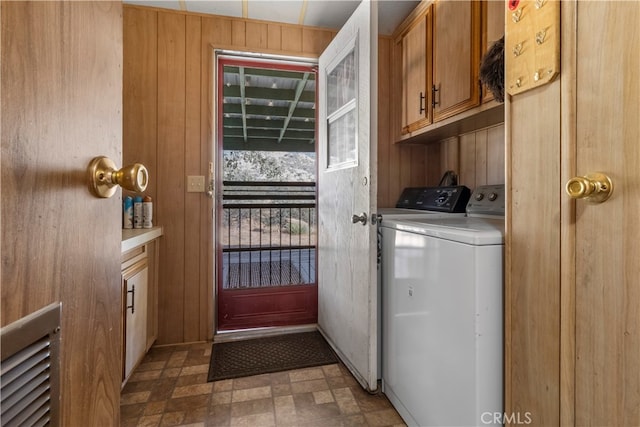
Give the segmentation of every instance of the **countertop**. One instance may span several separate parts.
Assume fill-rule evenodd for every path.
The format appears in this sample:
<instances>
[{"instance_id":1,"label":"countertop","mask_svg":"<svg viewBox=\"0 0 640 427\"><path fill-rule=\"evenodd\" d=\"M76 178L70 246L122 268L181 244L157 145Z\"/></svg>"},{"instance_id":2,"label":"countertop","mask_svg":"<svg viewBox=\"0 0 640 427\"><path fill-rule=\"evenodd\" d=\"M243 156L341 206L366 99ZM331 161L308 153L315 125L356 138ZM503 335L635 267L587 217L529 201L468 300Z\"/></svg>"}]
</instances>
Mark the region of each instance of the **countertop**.
<instances>
[{"instance_id":1,"label":"countertop","mask_svg":"<svg viewBox=\"0 0 640 427\"><path fill-rule=\"evenodd\" d=\"M150 242L163 235L163 230L161 226L153 226L155 227L144 229L122 229L122 237L121 252L123 253L132 249Z\"/></svg>"}]
</instances>

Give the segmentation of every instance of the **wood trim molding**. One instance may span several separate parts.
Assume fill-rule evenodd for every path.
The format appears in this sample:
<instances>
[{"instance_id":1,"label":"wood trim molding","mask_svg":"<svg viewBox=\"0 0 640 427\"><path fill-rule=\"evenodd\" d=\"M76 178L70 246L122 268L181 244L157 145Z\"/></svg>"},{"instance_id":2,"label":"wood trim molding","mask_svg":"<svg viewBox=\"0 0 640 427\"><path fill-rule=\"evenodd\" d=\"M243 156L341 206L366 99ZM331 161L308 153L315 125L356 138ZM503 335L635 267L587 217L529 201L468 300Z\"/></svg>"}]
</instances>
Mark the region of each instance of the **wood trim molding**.
<instances>
[{"instance_id":1,"label":"wood trim molding","mask_svg":"<svg viewBox=\"0 0 640 427\"><path fill-rule=\"evenodd\" d=\"M561 236L560 243L560 353L560 425L575 425L575 368L576 346L576 231L575 223L576 214L574 201L563 194L560 205ZM576 127L577 123L576 111L577 105L577 34L573 29L577 28L577 2L562 2L561 7L561 47L561 73L560 77L561 95L561 118L560 153L563 160L560 165L560 189L563 193L564 183L576 175L577 163Z\"/></svg>"}]
</instances>

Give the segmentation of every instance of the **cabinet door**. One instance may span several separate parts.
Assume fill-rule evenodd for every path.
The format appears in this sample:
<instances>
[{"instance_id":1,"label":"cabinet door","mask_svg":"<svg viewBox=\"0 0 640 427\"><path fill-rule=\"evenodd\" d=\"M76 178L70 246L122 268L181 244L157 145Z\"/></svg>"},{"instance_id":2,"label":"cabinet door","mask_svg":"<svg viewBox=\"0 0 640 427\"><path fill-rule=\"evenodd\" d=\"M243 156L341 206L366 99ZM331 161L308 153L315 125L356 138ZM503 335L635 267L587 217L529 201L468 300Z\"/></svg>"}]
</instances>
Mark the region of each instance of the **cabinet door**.
<instances>
[{"instance_id":1,"label":"cabinet door","mask_svg":"<svg viewBox=\"0 0 640 427\"><path fill-rule=\"evenodd\" d=\"M406 33L401 37L403 93L402 114L402 133L405 134L431 123L430 95L431 84L430 80L431 62L431 8L428 8L425 14L419 17Z\"/></svg>"},{"instance_id":2,"label":"cabinet door","mask_svg":"<svg viewBox=\"0 0 640 427\"><path fill-rule=\"evenodd\" d=\"M504 18L505 14L505 1L488 0L488 1L483 2L482 33L483 38L481 51L483 56L493 44L503 36L505 32ZM493 95L484 84L482 87L482 103L488 102L494 99Z\"/></svg>"},{"instance_id":3,"label":"cabinet door","mask_svg":"<svg viewBox=\"0 0 640 427\"><path fill-rule=\"evenodd\" d=\"M145 259L124 272L124 293L123 300L125 303L124 328L125 332L124 365L124 379L128 378L134 368L144 355L146 350L147 338L147 317L148 267Z\"/></svg>"},{"instance_id":4,"label":"cabinet door","mask_svg":"<svg viewBox=\"0 0 640 427\"><path fill-rule=\"evenodd\" d=\"M434 11L433 54L434 67L433 72L434 97L435 101L433 116L434 123L479 105L479 87L478 76L480 37L480 2L470 1L445 0L436 2Z\"/></svg>"}]
</instances>

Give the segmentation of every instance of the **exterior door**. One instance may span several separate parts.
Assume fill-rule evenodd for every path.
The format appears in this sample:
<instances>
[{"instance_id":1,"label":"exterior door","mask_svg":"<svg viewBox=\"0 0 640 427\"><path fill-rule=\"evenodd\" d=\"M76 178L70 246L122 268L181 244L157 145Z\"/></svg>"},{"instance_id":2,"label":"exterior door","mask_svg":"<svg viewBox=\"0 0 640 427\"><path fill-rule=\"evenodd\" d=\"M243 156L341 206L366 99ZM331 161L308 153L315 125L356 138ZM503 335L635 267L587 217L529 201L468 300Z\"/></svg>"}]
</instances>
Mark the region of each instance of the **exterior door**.
<instances>
[{"instance_id":1,"label":"exterior door","mask_svg":"<svg viewBox=\"0 0 640 427\"><path fill-rule=\"evenodd\" d=\"M507 181L509 190L507 214L505 292L506 311L505 316L505 415L513 426L528 419L530 425L590 425L605 426L640 425L640 227L638 212L640 208L640 85L638 77L640 66L640 2L563 1L560 6L561 74L553 83L508 98L507 103ZM564 190L569 179L602 171L611 178L613 185L611 197L602 203L571 199Z\"/></svg>"},{"instance_id":2,"label":"exterior door","mask_svg":"<svg viewBox=\"0 0 640 427\"><path fill-rule=\"evenodd\" d=\"M377 54L377 12L375 2L363 1L321 56L319 62L318 183L318 325L322 332L364 387L372 390L377 388L377 324L376 225L371 223L371 215L376 209Z\"/></svg>"},{"instance_id":3,"label":"exterior door","mask_svg":"<svg viewBox=\"0 0 640 427\"><path fill-rule=\"evenodd\" d=\"M313 64L262 58L258 59L222 54L217 56L218 145L217 149L218 169L217 220L216 232L217 298L217 331L311 324L317 323L316 237L316 199L315 177L308 173L294 182L279 179L281 164L270 155L288 153L292 169L302 158L313 161L315 152L315 109L316 75ZM264 161L272 171L259 171L252 175L237 172L247 168L247 162L255 171L261 167Z\"/></svg>"},{"instance_id":4,"label":"exterior door","mask_svg":"<svg viewBox=\"0 0 640 427\"><path fill-rule=\"evenodd\" d=\"M1 6L2 29L1 132L2 149L1 248L1 325L6 326L52 303L62 302L60 349L60 425L119 425L121 373L121 193L107 199L98 199L89 194L86 169L91 159L99 155L109 156L120 167L122 148L122 7L120 2L3 2Z\"/></svg>"}]
</instances>

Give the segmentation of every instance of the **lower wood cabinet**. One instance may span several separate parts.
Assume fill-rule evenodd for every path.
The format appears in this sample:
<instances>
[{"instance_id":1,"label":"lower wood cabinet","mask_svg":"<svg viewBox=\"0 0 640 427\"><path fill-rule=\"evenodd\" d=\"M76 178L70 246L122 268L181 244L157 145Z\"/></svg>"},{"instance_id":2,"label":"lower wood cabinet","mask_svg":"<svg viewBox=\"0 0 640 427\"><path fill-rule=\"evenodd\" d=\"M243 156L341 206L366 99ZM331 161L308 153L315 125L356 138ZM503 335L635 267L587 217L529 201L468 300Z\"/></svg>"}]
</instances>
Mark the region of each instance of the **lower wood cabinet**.
<instances>
[{"instance_id":1,"label":"lower wood cabinet","mask_svg":"<svg viewBox=\"0 0 640 427\"><path fill-rule=\"evenodd\" d=\"M157 241L150 242L123 253L122 258L122 378L123 385L157 338Z\"/></svg>"},{"instance_id":2,"label":"lower wood cabinet","mask_svg":"<svg viewBox=\"0 0 640 427\"><path fill-rule=\"evenodd\" d=\"M148 267L146 257L123 272L124 332L124 363L123 380L127 378L144 355L146 351L147 337L147 329Z\"/></svg>"}]
</instances>

